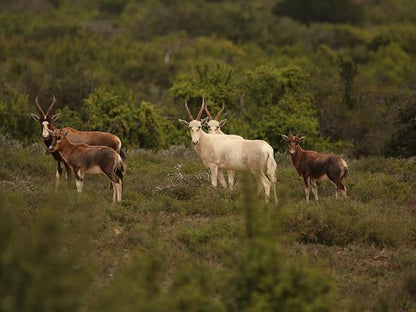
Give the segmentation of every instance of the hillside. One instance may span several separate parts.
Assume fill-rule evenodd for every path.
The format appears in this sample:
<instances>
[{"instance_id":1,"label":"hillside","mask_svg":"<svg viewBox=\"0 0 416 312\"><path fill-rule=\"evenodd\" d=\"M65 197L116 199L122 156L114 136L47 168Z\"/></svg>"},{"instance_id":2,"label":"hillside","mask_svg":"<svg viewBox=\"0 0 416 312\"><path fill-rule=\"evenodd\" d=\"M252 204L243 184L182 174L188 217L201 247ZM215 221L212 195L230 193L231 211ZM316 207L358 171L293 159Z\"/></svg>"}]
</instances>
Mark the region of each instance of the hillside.
<instances>
[{"instance_id":1,"label":"hillside","mask_svg":"<svg viewBox=\"0 0 416 312\"><path fill-rule=\"evenodd\" d=\"M416 0L88 0L0 0L0 254L0 312L67 311L231 312L304 311L328 312L339 311L416 311L416 94ZM210 174L191 146L189 131L177 121L188 118L184 104L196 115L204 98L213 116L225 106L223 132L266 141L275 149L278 205L269 205L257 196L252 177L238 173L235 191L210 186ZM48 111L56 126L112 132L122 140L127 158L122 202L111 205L112 194L106 176L86 175L83 193L77 194L73 176L55 189L56 162L45 152L40 133L39 117ZM319 184L320 202L305 203L303 183L290 161L282 135L291 133L307 136L303 148L343 155L349 164L348 199L335 200L332 184Z\"/></svg>"},{"instance_id":2,"label":"hillside","mask_svg":"<svg viewBox=\"0 0 416 312\"><path fill-rule=\"evenodd\" d=\"M131 149L128 153L128 166L122 203L113 205L105 176L86 176L83 194L77 194L73 177L70 184L63 183L57 191L53 191L55 163L38 145L23 147L17 142L3 137L1 147L3 159L0 165L2 253L0 267L3 311L31 311L35 309L57 311L129 311L145 309L149 311L270 311L278 309L284 311L410 311L416 308L415 215L416 192L414 160L373 158L350 161L350 175L346 182L350 195L348 200L334 200L334 188L326 183L320 186L321 202L305 204L302 181L285 155L277 155L279 207L266 206L254 194L251 178L237 174L237 190L231 191L210 188L208 172L192 150L180 147L156 153Z\"/></svg>"},{"instance_id":3,"label":"hillside","mask_svg":"<svg viewBox=\"0 0 416 312\"><path fill-rule=\"evenodd\" d=\"M416 154L414 84L416 76L415 61L416 51L415 2L407 0L322 0L318 3L311 0L287 0L225 1L195 0L175 1L103 0L80 1L62 0L22 0L6 2L0 6L0 128L19 140L31 142L37 139L36 125L26 117L36 111L34 100L37 95L45 108L49 105L53 94L58 99L54 112L61 112L60 126L112 131L127 144L137 148L165 149L188 141L176 119L185 117L183 103L187 99L191 109L196 110L204 93L211 109L217 111L224 102L226 107L227 131L248 137L265 139L277 150L284 151L280 134L292 131L308 136L310 147L349 153L353 157L376 155L409 157Z\"/></svg>"}]
</instances>

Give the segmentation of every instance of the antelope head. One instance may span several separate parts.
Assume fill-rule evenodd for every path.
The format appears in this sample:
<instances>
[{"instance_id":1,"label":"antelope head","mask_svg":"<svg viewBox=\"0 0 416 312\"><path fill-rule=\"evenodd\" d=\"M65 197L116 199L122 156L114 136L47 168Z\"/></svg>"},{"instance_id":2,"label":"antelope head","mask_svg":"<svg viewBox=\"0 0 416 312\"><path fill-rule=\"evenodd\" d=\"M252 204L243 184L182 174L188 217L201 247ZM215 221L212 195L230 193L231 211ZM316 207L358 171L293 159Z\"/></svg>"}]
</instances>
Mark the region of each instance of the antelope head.
<instances>
[{"instance_id":1,"label":"antelope head","mask_svg":"<svg viewBox=\"0 0 416 312\"><path fill-rule=\"evenodd\" d=\"M223 112L225 107L223 101L223 104L221 110L216 114L215 118L213 118L207 107L207 106L204 102L204 108L209 120L207 124L208 132L208 133L213 134L221 134L221 132L220 128L226 123L227 119L219 120L220 117Z\"/></svg>"},{"instance_id":2,"label":"antelope head","mask_svg":"<svg viewBox=\"0 0 416 312\"><path fill-rule=\"evenodd\" d=\"M51 135L52 139L52 141L48 148L48 151L52 153L59 149L61 147L63 139L66 139L66 136L68 132L64 132L63 130L55 128L53 131L48 129L48 134Z\"/></svg>"},{"instance_id":3,"label":"antelope head","mask_svg":"<svg viewBox=\"0 0 416 312\"><path fill-rule=\"evenodd\" d=\"M303 141L305 137L304 136L300 137L297 135L292 135L290 134L289 136L282 134L282 138L287 142L288 142L288 149L289 153L293 156L296 154L300 147L299 143Z\"/></svg>"},{"instance_id":4,"label":"antelope head","mask_svg":"<svg viewBox=\"0 0 416 312\"><path fill-rule=\"evenodd\" d=\"M37 121L40 123L41 127L42 136L44 139L48 139L50 134L48 130L54 130L55 128L52 123L52 122L56 121L59 117L59 113L57 114L51 115L52 110L56 102L56 98L53 94L53 100L52 102L45 113L42 108L38 101L38 96L36 96L35 101L35 103L39 111L40 115L39 115L32 113L31 115L33 120Z\"/></svg>"},{"instance_id":5,"label":"antelope head","mask_svg":"<svg viewBox=\"0 0 416 312\"><path fill-rule=\"evenodd\" d=\"M202 126L204 125L208 118L205 118L201 120L202 114L204 110L204 96L202 102L202 103L196 119L194 119L185 100L185 107L189 120L189 122L185 120L179 119L178 120L181 124L189 128L193 144L196 145L198 144L202 133Z\"/></svg>"}]
</instances>

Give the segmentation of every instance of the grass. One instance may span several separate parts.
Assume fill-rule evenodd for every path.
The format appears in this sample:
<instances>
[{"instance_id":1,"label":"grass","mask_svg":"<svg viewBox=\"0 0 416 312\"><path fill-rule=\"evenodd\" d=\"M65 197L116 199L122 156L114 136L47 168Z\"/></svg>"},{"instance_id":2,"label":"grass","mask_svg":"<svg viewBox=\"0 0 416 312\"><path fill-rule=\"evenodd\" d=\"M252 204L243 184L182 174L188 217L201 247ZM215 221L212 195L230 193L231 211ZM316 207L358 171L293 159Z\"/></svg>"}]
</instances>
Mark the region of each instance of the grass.
<instances>
[{"instance_id":1,"label":"grass","mask_svg":"<svg viewBox=\"0 0 416 312\"><path fill-rule=\"evenodd\" d=\"M122 203L111 205L112 193L104 176L88 175L85 180L83 194L77 194L73 177L70 184L62 183L58 191L54 191L56 164L50 156L43 153L41 145L25 147L3 138L1 142L0 187L3 208L1 236L6 241L2 258L2 269L9 267L36 269L42 251L12 247L30 242L50 242L49 233L59 232L60 241L51 241L60 252L57 258L73 264L72 270L83 273L82 300L79 308L84 311L104 308L105 304L96 300L113 289L130 289L119 279L124 275L124 283L133 281L132 274L146 275L135 264L142 264L157 276L161 274L160 280L166 293L181 288L183 280L191 279L185 268L190 264L192 275L203 284L206 279L210 281L206 293L216 300L206 303L206 308L232 310L231 305L219 304L229 276L236 274L236 263L242 259L241 238L246 226L245 192L242 174L238 174L236 191L211 188L208 172L192 149L178 147L159 152L130 150L127 155L127 171ZM303 264L326 275L336 290L336 304L333 310L346 311L416 311L416 187L416 161L409 159L391 159L375 158L349 161L350 175L345 184L348 188L349 199L334 200L334 187L328 183L319 185L320 202L305 203L302 181L285 155L278 155L277 188L280 203L278 207L264 206L261 200L253 199L263 215L275 214L278 230L268 234L271 244L279 244L283 259L296 264L300 258ZM56 274L65 285L73 285L75 281L56 268ZM46 277L51 273L43 269L33 275ZM194 297L205 302L204 293L195 293ZM47 219L47 215L55 222L38 225ZM28 275L19 269L14 277ZM180 291L169 297L182 299ZM201 275L201 269L210 271L210 276ZM61 225L60 229L52 228L55 223ZM156 304L163 291L154 298ZM19 257L28 263L20 265ZM25 281L35 285L37 280ZM38 283L46 283L39 277ZM34 296L32 292L22 296ZM135 298L125 298L133 302Z\"/></svg>"}]
</instances>

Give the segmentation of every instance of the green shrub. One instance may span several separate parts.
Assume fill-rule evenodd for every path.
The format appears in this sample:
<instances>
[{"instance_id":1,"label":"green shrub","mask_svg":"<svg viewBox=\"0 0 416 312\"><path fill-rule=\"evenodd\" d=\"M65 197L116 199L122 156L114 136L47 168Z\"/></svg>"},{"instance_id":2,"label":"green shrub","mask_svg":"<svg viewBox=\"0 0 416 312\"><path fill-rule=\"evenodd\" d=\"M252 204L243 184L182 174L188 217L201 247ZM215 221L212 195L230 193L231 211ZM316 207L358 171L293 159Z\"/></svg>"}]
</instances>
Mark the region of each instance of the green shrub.
<instances>
[{"instance_id":1,"label":"green shrub","mask_svg":"<svg viewBox=\"0 0 416 312\"><path fill-rule=\"evenodd\" d=\"M30 109L27 104L28 100L26 95L19 92L3 81L0 81L0 131L9 135L17 139L24 140L28 142L37 136L39 132L39 125L33 121L29 114L32 112L39 114L35 108Z\"/></svg>"},{"instance_id":2,"label":"green shrub","mask_svg":"<svg viewBox=\"0 0 416 312\"><path fill-rule=\"evenodd\" d=\"M334 295L332 286L325 275L305 266L300 263L284 261L275 238L279 236L278 213L273 209L268 211L260 204L255 201L252 195L254 190L247 182L244 187L243 204L245 211L245 234L240 247L241 256L237 261L235 274L230 280L232 299L229 303L231 311L332 311L334 304Z\"/></svg>"},{"instance_id":3,"label":"green shrub","mask_svg":"<svg viewBox=\"0 0 416 312\"><path fill-rule=\"evenodd\" d=\"M132 95L125 96L117 94L113 92L98 88L91 93L85 101L85 110L84 114L86 123L91 130L107 131L118 135L126 145L132 145L139 147L155 149L161 149L164 145L164 135L162 125L162 120L152 103L143 101L137 108Z\"/></svg>"},{"instance_id":4,"label":"green shrub","mask_svg":"<svg viewBox=\"0 0 416 312\"><path fill-rule=\"evenodd\" d=\"M404 157L410 157L416 155L416 107L415 102L413 98L404 103L400 109L395 123L396 125L395 130L391 137L387 150L388 155Z\"/></svg>"},{"instance_id":5,"label":"green shrub","mask_svg":"<svg viewBox=\"0 0 416 312\"><path fill-rule=\"evenodd\" d=\"M357 4L353 1L349 0L326 0L322 1L318 4L312 0L284 0L277 3L272 11L277 15L287 15L301 22L308 24L312 22L346 23L358 23L362 22L363 14L363 6Z\"/></svg>"},{"instance_id":6,"label":"green shrub","mask_svg":"<svg viewBox=\"0 0 416 312\"><path fill-rule=\"evenodd\" d=\"M26 205L19 202L13 197L2 192L2 200L0 204L1 240L0 269L1 311L73 311L80 308L86 291L90 284L90 276L85 259L85 247L81 241L69 245L61 219L61 216L50 203L40 210L33 223L26 226L22 224L19 214Z\"/></svg>"},{"instance_id":7,"label":"green shrub","mask_svg":"<svg viewBox=\"0 0 416 312\"><path fill-rule=\"evenodd\" d=\"M305 243L316 243L331 246L346 246L352 244L373 244L380 247L405 245L409 243L409 235L412 230L411 224L407 222L403 222L400 217L396 216L394 210L388 211L384 210L382 215L380 209L377 205L360 203L349 200L321 200L319 204L312 204L306 207L304 205L298 206L296 212L291 213L286 224L288 230L293 231L299 241Z\"/></svg>"}]
</instances>

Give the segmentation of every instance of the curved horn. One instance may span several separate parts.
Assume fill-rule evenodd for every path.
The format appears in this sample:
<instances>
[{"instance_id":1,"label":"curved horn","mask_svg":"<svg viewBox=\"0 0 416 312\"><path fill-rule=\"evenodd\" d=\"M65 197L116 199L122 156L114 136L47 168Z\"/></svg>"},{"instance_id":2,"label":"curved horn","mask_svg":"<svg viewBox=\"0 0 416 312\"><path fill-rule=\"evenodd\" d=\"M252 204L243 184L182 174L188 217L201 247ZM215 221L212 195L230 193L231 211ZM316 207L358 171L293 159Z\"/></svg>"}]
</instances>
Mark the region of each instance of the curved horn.
<instances>
[{"instance_id":1,"label":"curved horn","mask_svg":"<svg viewBox=\"0 0 416 312\"><path fill-rule=\"evenodd\" d=\"M219 111L215 117L216 120L220 120L219 119L225 108L225 106L224 101L223 101L221 110Z\"/></svg>"},{"instance_id":2,"label":"curved horn","mask_svg":"<svg viewBox=\"0 0 416 312\"><path fill-rule=\"evenodd\" d=\"M188 115L190 121L194 120L194 119L191 113L187 104L187 100L185 98L185 105L186 111Z\"/></svg>"},{"instance_id":3,"label":"curved horn","mask_svg":"<svg viewBox=\"0 0 416 312\"><path fill-rule=\"evenodd\" d=\"M46 113L46 115L50 114L51 110L52 111L54 104L55 106L56 100L56 99L54 95L52 95L53 99L53 101L51 105L49 107Z\"/></svg>"},{"instance_id":4,"label":"curved horn","mask_svg":"<svg viewBox=\"0 0 416 312\"><path fill-rule=\"evenodd\" d=\"M201 107L198 113L196 120L200 120L202 115L202 113L204 110L205 105L204 96L202 98L202 102Z\"/></svg>"},{"instance_id":5,"label":"curved horn","mask_svg":"<svg viewBox=\"0 0 416 312\"><path fill-rule=\"evenodd\" d=\"M44 115L45 115L45 114L38 101L38 94L35 99L35 103L39 111Z\"/></svg>"},{"instance_id":6,"label":"curved horn","mask_svg":"<svg viewBox=\"0 0 416 312\"><path fill-rule=\"evenodd\" d=\"M213 119L212 116L209 111L206 104L204 102L204 108L205 112L207 115L210 121L211 120Z\"/></svg>"}]
</instances>

